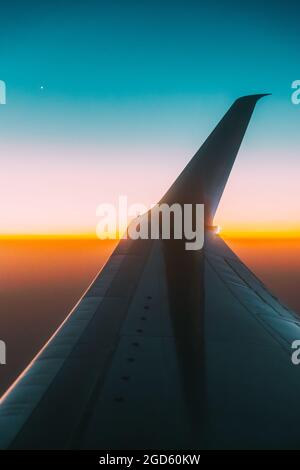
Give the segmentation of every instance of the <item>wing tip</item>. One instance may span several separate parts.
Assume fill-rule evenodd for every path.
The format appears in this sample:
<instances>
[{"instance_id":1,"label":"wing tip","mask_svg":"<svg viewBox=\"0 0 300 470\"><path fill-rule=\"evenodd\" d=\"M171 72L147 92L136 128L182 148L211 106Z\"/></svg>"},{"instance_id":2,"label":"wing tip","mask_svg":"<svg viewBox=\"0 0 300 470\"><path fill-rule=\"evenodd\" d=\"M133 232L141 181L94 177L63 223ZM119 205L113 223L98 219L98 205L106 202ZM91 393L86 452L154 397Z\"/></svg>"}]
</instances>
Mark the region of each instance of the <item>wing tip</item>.
<instances>
[{"instance_id":1,"label":"wing tip","mask_svg":"<svg viewBox=\"0 0 300 470\"><path fill-rule=\"evenodd\" d=\"M260 94L252 94L239 97L234 103L234 104L243 102L247 102L247 101L252 104L256 104L261 98L272 95L271 93L262 93Z\"/></svg>"}]
</instances>

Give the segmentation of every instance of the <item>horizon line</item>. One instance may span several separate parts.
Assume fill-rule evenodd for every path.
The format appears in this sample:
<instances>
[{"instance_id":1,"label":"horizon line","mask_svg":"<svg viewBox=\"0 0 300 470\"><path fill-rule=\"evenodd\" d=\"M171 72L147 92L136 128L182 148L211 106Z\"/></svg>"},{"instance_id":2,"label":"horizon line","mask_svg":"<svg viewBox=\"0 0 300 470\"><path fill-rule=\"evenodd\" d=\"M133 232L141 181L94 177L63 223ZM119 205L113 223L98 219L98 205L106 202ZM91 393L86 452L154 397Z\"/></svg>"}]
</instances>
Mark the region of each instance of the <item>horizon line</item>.
<instances>
[{"instance_id":1,"label":"horizon line","mask_svg":"<svg viewBox=\"0 0 300 470\"><path fill-rule=\"evenodd\" d=\"M0 240L74 240L88 240L111 241L118 241L122 239L122 237L101 239L94 233L85 232L79 233L70 233L67 232L63 233L0 233ZM230 231L222 230L219 234L220 237L229 240L253 240L257 239L272 240L295 240L300 239L300 231L252 231L248 230L242 231Z\"/></svg>"}]
</instances>

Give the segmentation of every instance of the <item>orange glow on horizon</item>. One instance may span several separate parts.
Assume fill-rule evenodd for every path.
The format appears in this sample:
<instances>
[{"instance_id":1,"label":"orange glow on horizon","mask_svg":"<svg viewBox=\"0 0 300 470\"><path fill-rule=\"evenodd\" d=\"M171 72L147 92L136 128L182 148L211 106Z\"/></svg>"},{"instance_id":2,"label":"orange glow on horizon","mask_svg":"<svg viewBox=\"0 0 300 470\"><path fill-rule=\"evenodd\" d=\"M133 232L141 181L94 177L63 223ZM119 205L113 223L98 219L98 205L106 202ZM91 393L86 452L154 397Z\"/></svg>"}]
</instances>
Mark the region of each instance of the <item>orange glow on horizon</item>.
<instances>
[{"instance_id":1,"label":"orange glow on horizon","mask_svg":"<svg viewBox=\"0 0 300 470\"><path fill-rule=\"evenodd\" d=\"M114 240L120 240L122 237L122 233L121 235L119 231L115 237L115 233L110 233L108 237L102 239L98 237L95 232L70 233L59 232L55 233L4 233L0 234L0 240L97 240L101 241Z\"/></svg>"},{"instance_id":2,"label":"orange glow on horizon","mask_svg":"<svg viewBox=\"0 0 300 470\"><path fill-rule=\"evenodd\" d=\"M300 239L300 227L296 226L292 226L281 228L276 228L270 225L258 224L255 226L251 224L245 225L238 225L224 224L220 233L220 237L228 239Z\"/></svg>"},{"instance_id":3,"label":"orange glow on horizon","mask_svg":"<svg viewBox=\"0 0 300 470\"><path fill-rule=\"evenodd\" d=\"M97 236L93 233L47 233L43 234L39 233L13 233L9 234L0 234L0 240L52 240L50 239L57 240L66 240L70 239L83 240L87 240L91 239L92 240L97 239Z\"/></svg>"},{"instance_id":4,"label":"orange glow on horizon","mask_svg":"<svg viewBox=\"0 0 300 470\"><path fill-rule=\"evenodd\" d=\"M225 239L300 239L300 229L288 230L267 230L259 229L227 228L221 229L219 226L218 234ZM0 240L74 240L97 240L101 241L110 240L119 240L123 237L118 233L116 239L114 234L110 234L110 238L100 239L97 234L92 232L72 233L58 233L16 233L6 234L4 233L0 234Z\"/></svg>"}]
</instances>

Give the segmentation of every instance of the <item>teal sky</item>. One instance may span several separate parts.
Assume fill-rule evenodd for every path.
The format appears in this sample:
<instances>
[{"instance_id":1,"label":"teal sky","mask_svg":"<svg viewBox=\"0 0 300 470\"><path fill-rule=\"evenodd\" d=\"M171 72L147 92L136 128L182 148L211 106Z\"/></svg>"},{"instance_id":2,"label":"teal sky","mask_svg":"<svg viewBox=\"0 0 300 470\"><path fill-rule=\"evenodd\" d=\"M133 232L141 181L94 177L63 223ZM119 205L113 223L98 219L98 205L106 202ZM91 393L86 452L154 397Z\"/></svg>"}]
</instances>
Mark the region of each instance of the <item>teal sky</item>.
<instances>
[{"instance_id":1,"label":"teal sky","mask_svg":"<svg viewBox=\"0 0 300 470\"><path fill-rule=\"evenodd\" d=\"M289 193L283 199L281 213L292 199L289 217L297 218L299 194L292 185L295 174L299 174L299 135L300 107L291 104L291 82L300 78L299 61L299 2L216 2L212 4L196 1L88 1L11 2L1 6L0 61L0 78L7 84L7 104L0 107L0 147L3 172L2 199L8 201L2 213L0 232L38 230L39 219L43 231L54 226L55 213L59 212L57 220L68 220L69 227L75 227L75 216L85 211L91 215L82 224L91 227L95 206L105 198L111 199L121 192L147 203L154 202L176 176L235 98L243 94L271 92L272 96L260 104L242 149L242 161L238 163L231 178L245 178L245 201L246 207L255 183L258 166L262 165L264 178L272 180L271 193L263 194L263 181L257 183L260 196L276 204L280 203L275 187ZM46 228L41 208L31 211L36 202L43 203L50 216ZM90 178L94 189L86 195L80 177L83 171L87 187ZM50 193L57 183L57 193L51 202L44 189L48 184ZM24 220L15 214L20 203L25 203ZM285 223L284 219L272 216L276 223ZM66 199L56 206L66 190ZM255 168L252 183L249 172ZM34 228L29 220L35 217Z\"/></svg>"}]
</instances>

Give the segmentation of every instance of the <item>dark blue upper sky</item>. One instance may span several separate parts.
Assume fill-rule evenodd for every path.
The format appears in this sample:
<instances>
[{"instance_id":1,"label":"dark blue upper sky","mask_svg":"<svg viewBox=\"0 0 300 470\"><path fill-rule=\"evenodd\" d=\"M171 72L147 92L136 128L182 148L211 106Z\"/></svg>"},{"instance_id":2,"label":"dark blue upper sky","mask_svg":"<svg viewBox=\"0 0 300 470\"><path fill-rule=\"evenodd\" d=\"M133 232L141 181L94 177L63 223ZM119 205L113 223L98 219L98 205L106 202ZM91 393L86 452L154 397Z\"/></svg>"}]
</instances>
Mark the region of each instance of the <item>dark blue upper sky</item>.
<instances>
[{"instance_id":1,"label":"dark blue upper sky","mask_svg":"<svg viewBox=\"0 0 300 470\"><path fill-rule=\"evenodd\" d=\"M1 72L14 89L34 91L41 81L46 81L52 91L68 96L98 97L182 93L222 93L226 90L233 95L241 92L255 90L257 86L271 88L273 92L282 93L282 87L298 72L299 2L246 2L156 1L121 1L81 0L74 2L55 1L43 2L6 2L1 5Z\"/></svg>"},{"instance_id":2,"label":"dark blue upper sky","mask_svg":"<svg viewBox=\"0 0 300 470\"><path fill-rule=\"evenodd\" d=\"M145 107L150 98L174 99L179 102L190 97L214 101L219 108L219 104L215 98L230 100L241 94L270 91L275 95L275 99L289 101L291 81L298 78L300 2L223 2L135 0L124 1L78 0L74 1L24 2L5 2L1 7L1 32L0 77L7 82L10 107L26 106L31 99L32 112L47 107L46 101L56 101L57 109L69 105L79 107L91 101L105 109L106 105L112 106L116 101L129 105L145 99ZM44 86L44 92L41 98L40 86Z\"/></svg>"},{"instance_id":3,"label":"dark blue upper sky","mask_svg":"<svg viewBox=\"0 0 300 470\"><path fill-rule=\"evenodd\" d=\"M298 78L299 34L299 2L251 2L151 1L104 1L76 1L23 2L6 2L1 7L1 33L0 78L6 81L11 108L16 107L19 112L31 102L32 113L45 108L50 119L54 111L46 108L56 101L56 110L63 107L68 117L68 104L84 111L87 103L91 101L105 111L108 104L110 114L115 103L129 105L145 99L145 116L149 100L158 98L174 100L178 103L189 98L211 100L218 108L223 99L229 101L242 94L269 91L275 94L275 99L289 101L291 81ZM44 86L44 93L41 97L40 86Z\"/></svg>"}]
</instances>

